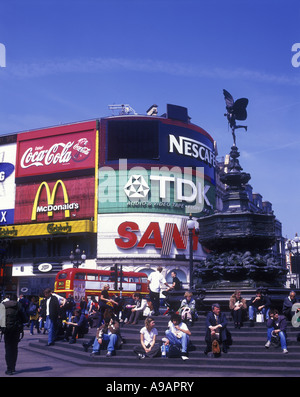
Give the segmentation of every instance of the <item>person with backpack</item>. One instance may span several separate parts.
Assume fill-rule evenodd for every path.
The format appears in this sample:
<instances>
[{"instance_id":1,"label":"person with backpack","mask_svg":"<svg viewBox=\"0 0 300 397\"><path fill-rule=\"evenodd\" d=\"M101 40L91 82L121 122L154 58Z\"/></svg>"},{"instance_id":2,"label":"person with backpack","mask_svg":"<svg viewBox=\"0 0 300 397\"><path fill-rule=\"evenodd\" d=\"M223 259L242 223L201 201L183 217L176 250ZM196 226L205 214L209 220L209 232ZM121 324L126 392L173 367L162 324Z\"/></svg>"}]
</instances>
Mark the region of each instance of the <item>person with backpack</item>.
<instances>
[{"instance_id":1,"label":"person with backpack","mask_svg":"<svg viewBox=\"0 0 300 397\"><path fill-rule=\"evenodd\" d=\"M30 329L30 335L33 335L33 331L34 327L36 328L38 333L40 333L39 326L38 317L39 319L39 310L38 312L39 307L38 302L36 299L36 297L32 297L29 306L28 310Z\"/></svg>"},{"instance_id":2,"label":"person with backpack","mask_svg":"<svg viewBox=\"0 0 300 397\"><path fill-rule=\"evenodd\" d=\"M15 374L15 370L18 354L18 344L22 338L23 330L23 325L26 321L26 317L23 309L21 304L17 300L17 295L11 295L10 300L3 303L5 310L5 326L6 327L2 328L4 336L5 352L5 357L7 368L5 374L10 375Z\"/></svg>"}]
</instances>

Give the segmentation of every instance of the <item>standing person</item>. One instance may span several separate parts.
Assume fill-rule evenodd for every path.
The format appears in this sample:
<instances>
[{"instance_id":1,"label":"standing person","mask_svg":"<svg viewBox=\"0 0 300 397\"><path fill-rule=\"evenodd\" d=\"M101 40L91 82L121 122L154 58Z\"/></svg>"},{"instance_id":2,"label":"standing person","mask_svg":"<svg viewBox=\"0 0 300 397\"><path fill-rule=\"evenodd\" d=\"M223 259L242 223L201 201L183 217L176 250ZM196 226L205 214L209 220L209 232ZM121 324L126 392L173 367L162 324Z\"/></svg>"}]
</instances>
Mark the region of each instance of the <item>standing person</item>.
<instances>
[{"instance_id":1,"label":"standing person","mask_svg":"<svg viewBox=\"0 0 300 397\"><path fill-rule=\"evenodd\" d=\"M7 366L6 374L11 375L15 374L15 368L17 360L18 354L18 344L20 341L20 337L23 332L23 325L26 321L26 317L23 309L21 303L17 302L17 295L11 295L10 300L3 303L5 307L5 318L6 324L4 333L5 353L5 358Z\"/></svg>"},{"instance_id":2,"label":"standing person","mask_svg":"<svg viewBox=\"0 0 300 397\"><path fill-rule=\"evenodd\" d=\"M154 308L154 315L157 316L159 315L160 297L160 292L161 284L165 284L169 289L170 287L161 273L163 269L159 265L156 272L152 272L148 277L148 288L150 292L150 300L152 301Z\"/></svg>"},{"instance_id":3,"label":"standing person","mask_svg":"<svg viewBox=\"0 0 300 397\"><path fill-rule=\"evenodd\" d=\"M74 299L72 295L68 295L70 296L66 299L66 301L63 307L63 308L65 311L66 316L67 320L67 321L71 322L71 319L73 315L74 311L76 308L76 304Z\"/></svg>"},{"instance_id":4,"label":"standing person","mask_svg":"<svg viewBox=\"0 0 300 397\"><path fill-rule=\"evenodd\" d=\"M46 346L50 346L54 345L54 342L56 337L58 326L58 320L60 307L59 302L57 297L53 295L50 288L46 288L48 289L45 289L44 293L46 300L46 327L48 331L48 342Z\"/></svg>"},{"instance_id":5,"label":"standing person","mask_svg":"<svg viewBox=\"0 0 300 397\"><path fill-rule=\"evenodd\" d=\"M268 326L267 335L267 342L265 345L266 348L269 348L271 345L271 340L272 336L276 338L277 337L279 337L282 349L284 354L288 353L287 346L287 337L286 332L287 324L286 319L284 315L279 315L278 310L276 309L271 309L269 314L270 316L268 320L267 321L267 328Z\"/></svg>"},{"instance_id":6,"label":"standing person","mask_svg":"<svg viewBox=\"0 0 300 397\"><path fill-rule=\"evenodd\" d=\"M109 284L105 284L101 293L99 303L99 312L100 314L99 323L98 325L100 326L103 320L105 310L108 309L112 309L113 305L118 305L118 303L111 298L110 299L109 292Z\"/></svg>"},{"instance_id":7,"label":"standing person","mask_svg":"<svg viewBox=\"0 0 300 397\"><path fill-rule=\"evenodd\" d=\"M149 317L145 319L145 325L140 331L140 340L141 344L133 348L134 353L136 353L139 359L143 359L146 357L152 358L158 356L160 353L160 348L156 341L156 336L158 335L158 331L155 327L155 322L153 318Z\"/></svg>"},{"instance_id":8,"label":"standing person","mask_svg":"<svg viewBox=\"0 0 300 397\"><path fill-rule=\"evenodd\" d=\"M39 320L38 322L39 316L39 307L38 298L32 296L28 311L29 316L30 330L30 335L33 335L34 326L36 328L38 333L40 333L39 326Z\"/></svg>"}]
</instances>

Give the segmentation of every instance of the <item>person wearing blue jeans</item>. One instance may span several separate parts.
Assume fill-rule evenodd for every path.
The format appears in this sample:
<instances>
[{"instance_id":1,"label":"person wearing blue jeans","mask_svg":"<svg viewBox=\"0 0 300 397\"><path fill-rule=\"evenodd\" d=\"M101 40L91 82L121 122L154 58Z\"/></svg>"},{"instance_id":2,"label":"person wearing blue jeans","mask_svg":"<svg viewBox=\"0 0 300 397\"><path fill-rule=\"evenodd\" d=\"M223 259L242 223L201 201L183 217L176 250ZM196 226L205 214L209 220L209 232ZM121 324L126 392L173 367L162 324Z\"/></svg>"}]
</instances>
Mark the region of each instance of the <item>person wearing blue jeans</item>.
<instances>
[{"instance_id":1,"label":"person wearing blue jeans","mask_svg":"<svg viewBox=\"0 0 300 397\"><path fill-rule=\"evenodd\" d=\"M56 338L58 326L58 322L59 310L60 308L58 298L54 295L53 295L51 290L48 288L44 290L44 295L46 299L46 322L45 326L48 331L48 341L47 346L51 346L54 345L54 342Z\"/></svg>"},{"instance_id":2,"label":"person wearing blue jeans","mask_svg":"<svg viewBox=\"0 0 300 397\"><path fill-rule=\"evenodd\" d=\"M287 323L285 316L281 315L279 315L279 313L277 309L271 309L269 315L270 316L268 320L267 321L267 342L265 345L266 348L269 348L271 345L271 340L272 336L275 337L279 337L282 349L284 354L288 353L287 346L287 337L286 333Z\"/></svg>"},{"instance_id":3,"label":"person wearing blue jeans","mask_svg":"<svg viewBox=\"0 0 300 397\"><path fill-rule=\"evenodd\" d=\"M94 341L93 346L92 355L94 355L99 354L101 346L103 343L104 342L108 342L107 347L107 357L108 357L114 354L118 336L116 334L112 334L108 335L109 334L103 334L103 336L99 338L96 337Z\"/></svg>"},{"instance_id":4,"label":"person wearing blue jeans","mask_svg":"<svg viewBox=\"0 0 300 397\"><path fill-rule=\"evenodd\" d=\"M270 299L265 293L264 296L262 292L259 288L256 292L256 296L251 298L251 299L249 303L249 315L250 327L253 327L256 314L259 312L261 312L267 320L269 317L269 311L271 303Z\"/></svg>"},{"instance_id":5,"label":"person wearing blue jeans","mask_svg":"<svg viewBox=\"0 0 300 397\"><path fill-rule=\"evenodd\" d=\"M93 348L91 356L99 355L101 346L107 345L107 352L106 356L109 357L115 354L115 352L118 340L119 328L119 323L110 316L108 317L104 317L104 323L98 328L96 337L93 344Z\"/></svg>"},{"instance_id":6,"label":"person wearing blue jeans","mask_svg":"<svg viewBox=\"0 0 300 397\"><path fill-rule=\"evenodd\" d=\"M169 330L164 331L167 339L166 344L175 345L179 346L181 348L182 358L187 359L188 348L189 338L191 334L186 324L182 322L180 314L174 314L171 316L171 320L168 325Z\"/></svg>"}]
</instances>

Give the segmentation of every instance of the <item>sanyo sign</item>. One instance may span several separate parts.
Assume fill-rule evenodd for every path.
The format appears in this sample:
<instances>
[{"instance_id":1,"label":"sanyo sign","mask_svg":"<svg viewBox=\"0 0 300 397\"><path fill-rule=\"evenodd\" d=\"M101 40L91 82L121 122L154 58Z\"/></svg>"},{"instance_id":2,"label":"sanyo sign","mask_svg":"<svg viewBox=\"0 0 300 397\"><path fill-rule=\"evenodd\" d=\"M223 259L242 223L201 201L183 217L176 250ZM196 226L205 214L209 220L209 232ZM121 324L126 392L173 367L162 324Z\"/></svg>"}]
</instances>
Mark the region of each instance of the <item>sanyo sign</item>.
<instances>
[{"instance_id":1,"label":"sanyo sign","mask_svg":"<svg viewBox=\"0 0 300 397\"><path fill-rule=\"evenodd\" d=\"M4 44L0 43L0 67L6 67L6 48Z\"/></svg>"}]
</instances>

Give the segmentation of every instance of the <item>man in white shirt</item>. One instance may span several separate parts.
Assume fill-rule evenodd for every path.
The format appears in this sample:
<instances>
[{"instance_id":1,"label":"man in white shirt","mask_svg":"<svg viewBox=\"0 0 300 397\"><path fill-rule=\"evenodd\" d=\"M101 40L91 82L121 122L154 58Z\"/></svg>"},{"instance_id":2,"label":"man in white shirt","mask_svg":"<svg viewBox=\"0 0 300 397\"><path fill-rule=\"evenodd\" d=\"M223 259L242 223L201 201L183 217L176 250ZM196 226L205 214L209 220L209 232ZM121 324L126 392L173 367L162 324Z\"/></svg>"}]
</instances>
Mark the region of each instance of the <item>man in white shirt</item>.
<instances>
[{"instance_id":1,"label":"man in white shirt","mask_svg":"<svg viewBox=\"0 0 300 397\"><path fill-rule=\"evenodd\" d=\"M154 315L157 316L159 315L160 297L160 290L161 284L165 284L169 289L170 287L167 283L164 277L161 273L163 269L159 265L156 272L152 272L148 277L148 288L150 292L150 299L153 304L154 310Z\"/></svg>"},{"instance_id":2,"label":"man in white shirt","mask_svg":"<svg viewBox=\"0 0 300 397\"><path fill-rule=\"evenodd\" d=\"M181 349L181 356L183 360L188 359L187 353L189 341L189 337L192 335L188 328L186 324L182 322L180 314L173 313L168 325L168 329L165 333L167 339L166 344L174 345L178 345Z\"/></svg>"}]
</instances>

